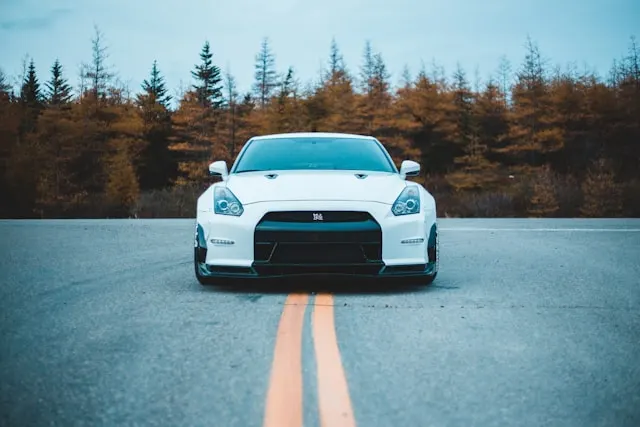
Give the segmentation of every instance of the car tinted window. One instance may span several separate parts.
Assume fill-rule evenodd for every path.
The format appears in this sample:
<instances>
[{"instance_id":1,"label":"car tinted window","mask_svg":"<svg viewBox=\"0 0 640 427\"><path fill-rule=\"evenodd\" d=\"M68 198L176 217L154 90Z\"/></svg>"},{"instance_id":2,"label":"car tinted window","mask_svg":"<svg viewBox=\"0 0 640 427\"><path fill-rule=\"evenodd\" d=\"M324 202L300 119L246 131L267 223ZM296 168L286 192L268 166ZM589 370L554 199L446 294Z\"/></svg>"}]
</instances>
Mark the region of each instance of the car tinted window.
<instances>
[{"instance_id":1,"label":"car tinted window","mask_svg":"<svg viewBox=\"0 0 640 427\"><path fill-rule=\"evenodd\" d=\"M240 158L233 172L238 173L251 171L276 170L292 170L296 169L311 170L357 170L391 172L396 172L393 165L386 154L376 141L366 139L317 137L319 138L284 138L257 140L252 141Z\"/></svg>"}]
</instances>

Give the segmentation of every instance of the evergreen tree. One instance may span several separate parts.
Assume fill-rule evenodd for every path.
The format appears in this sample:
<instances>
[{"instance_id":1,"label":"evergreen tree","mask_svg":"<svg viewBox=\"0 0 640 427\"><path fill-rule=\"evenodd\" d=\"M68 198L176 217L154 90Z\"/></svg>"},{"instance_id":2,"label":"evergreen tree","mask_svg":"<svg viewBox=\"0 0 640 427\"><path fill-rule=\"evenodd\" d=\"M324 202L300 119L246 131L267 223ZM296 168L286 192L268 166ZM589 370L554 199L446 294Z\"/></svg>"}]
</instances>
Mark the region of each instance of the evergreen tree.
<instances>
[{"instance_id":1,"label":"evergreen tree","mask_svg":"<svg viewBox=\"0 0 640 427\"><path fill-rule=\"evenodd\" d=\"M41 93L40 84L37 77L33 58L29 64L27 74L23 82L21 90L20 100L23 105L29 108L40 109L42 105L43 98Z\"/></svg>"},{"instance_id":2,"label":"evergreen tree","mask_svg":"<svg viewBox=\"0 0 640 427\"><path fill-rule=\"evenodd\" d=\"M177 162L169 147L172 130L171 116L168 105L171 98L167 93L164 80L157 66L157 61L153 61L149 80L145 79L141 85L143 92L137 95L136 100L144 126L143 137L146 143L145 148L141 151L137 165L137 172L140 188L144 190L163 188L177 178Z\"/></svg>"},{"instance_id":3,"label":"evergreen tree","mask_svg":"<svg viewBox=\"0 0 640 427\"><path fill-rule=\"evenodd\" d=\"M72 97L71 93L72 89L63 76L62 71L62 66L57 58L51 69L51 80L46 83L47 91L47 98L50 105L56 106L69 103Z\"/></svg>"},{"instance_id":4,"label":"evergreen tree","mask_svg":"<svg viewBox=\"0 0 640 427\"><path fill-rule=\"evenodd\" d=\"M224 101L222 90L222 77L220 68L213 64L212 59L213 55L210 50L210 45L207 40L204 44L200 54L201 63L195 66L195 71L192 71L192 75L197 80L197 84L193 85L198 103L203 107L208 108L218 109L223 105Z\"/></svg>"},{"instance_id":5,"label":"evergreen tree","mask_svg":"<svg viewBox=\"0 0 640 427\"><path fill-rule=\"evenodd\" d=\"M32 132L36 130L37 120L43 108L43 98L33 59L29 63L26 75L22 83L19 100L22 108L22 118L20 126L20 133L23 134Z\"/></svg>"},{"instance_id":6,"label":"evergreen tree","mask_svg":"<svg viewBox=\"0 0 640 427\"><path fill-rule=\"evenodd\" d=\"M148 97L151 102L157 103L168 109L172 97L167 94L168 91L165 85L164 79L157 66L157 61L154 59L149 80L145 79L142 84L142 87L144 94L138 96L139 102L144 96Z\"/></svg>"},{"instance_id":7,"label":"evergreen tree","mask_svg":"<svg viewBox=\"0 0 640 427\"><path fill-rule=\"evenodd\" d=\"M269 45L269 40L265 37L262 41L260 50L255 59L255 72L254 76L255 80L253 87L254 93L259 101L261 109L265 107L272 95L274 90L278 84L278 78L275 66L275 56L272 52Z\"/></svg>"}]
</instances>

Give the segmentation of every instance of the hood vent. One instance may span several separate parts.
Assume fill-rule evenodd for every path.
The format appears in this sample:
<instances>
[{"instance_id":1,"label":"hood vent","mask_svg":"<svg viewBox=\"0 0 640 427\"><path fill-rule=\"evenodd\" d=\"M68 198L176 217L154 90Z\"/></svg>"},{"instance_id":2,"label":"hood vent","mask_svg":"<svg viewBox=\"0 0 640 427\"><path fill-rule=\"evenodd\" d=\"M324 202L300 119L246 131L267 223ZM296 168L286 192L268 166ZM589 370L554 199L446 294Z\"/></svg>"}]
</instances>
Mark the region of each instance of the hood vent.
<instances>
[{"instance_id":1,"label":"hood vent","mask_svg":"<svg viewBox=\"0 0 640 427\"><path fill-rule=\"evenodd\" d=\"M275 179L278 175L274 173L273 174L269 174L265 175L266 178L271 179Z\"/></svg>"},{"instance_id":2,"label":"hood vent","mask_svg":"<svg viewBox=\"0 0 640 427\"><path fill-rule=\"evenodd\" d=\"M355 176L359 179L364 179L369 175L365 174L362 174L356 173Z\"/></svg>"}]
</instances>

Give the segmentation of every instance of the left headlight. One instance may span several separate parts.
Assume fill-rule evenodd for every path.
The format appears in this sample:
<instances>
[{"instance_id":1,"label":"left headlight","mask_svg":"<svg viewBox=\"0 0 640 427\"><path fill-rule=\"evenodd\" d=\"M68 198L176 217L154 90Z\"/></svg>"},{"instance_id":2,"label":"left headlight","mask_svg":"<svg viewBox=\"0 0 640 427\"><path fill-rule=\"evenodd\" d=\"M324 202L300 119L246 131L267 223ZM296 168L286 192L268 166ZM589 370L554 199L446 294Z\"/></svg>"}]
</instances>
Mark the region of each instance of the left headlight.
<instances>
[{"instance_id":1,"label":"left headlight","mask_svg":"<svg viewBox=\"0 0 640 427\"><path fill-rule=\"evenodd\" d=\"M420 212L420 196L419 189L415 186L407 186L400 194L393 204L392 207L392 213L396 216L415 214Z\"/></svg>"},{"instance_id":2,"label":"left headlight","mask_svg":"<svg viewBox=\"0 0 640 427\"><path fill-rule=\"evenodd\" d=\"M214 212L218 214L234 216L241 216L244 210L241 203L233 193L227 187L216 187L214 191Z\"/></svg>"}]
</instances>

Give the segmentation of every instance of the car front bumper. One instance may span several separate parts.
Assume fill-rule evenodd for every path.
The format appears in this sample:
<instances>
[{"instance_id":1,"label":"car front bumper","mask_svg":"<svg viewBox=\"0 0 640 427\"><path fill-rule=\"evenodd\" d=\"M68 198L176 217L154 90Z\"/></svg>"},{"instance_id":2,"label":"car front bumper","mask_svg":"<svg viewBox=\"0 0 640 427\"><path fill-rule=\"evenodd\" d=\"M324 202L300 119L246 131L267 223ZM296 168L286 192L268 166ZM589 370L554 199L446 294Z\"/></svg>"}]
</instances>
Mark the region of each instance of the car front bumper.
<instances>
[{"instance_id":1,"label":"car front bumper","mask_svg":"<svg viewBox=\"0 0 640 427\"><path fill-rule=\"evenodd\" d=\"M245 205L242 217L217 215L212 212L198 212L196 227L195 252L196 267L201 276L216 278L270 278L298 276L334 275L368 277L416 277L434 274L436 266L435 253L437 227L435 212L422 212L418 214L396 217L391 213L389 205L372 202L354 204L343 202L280 202ZM312 213L323 213L325 221L311 221Z\"/></svg>"}]
</instances>

